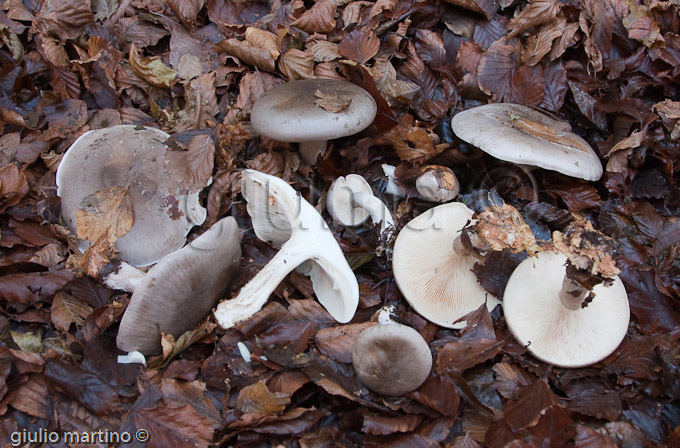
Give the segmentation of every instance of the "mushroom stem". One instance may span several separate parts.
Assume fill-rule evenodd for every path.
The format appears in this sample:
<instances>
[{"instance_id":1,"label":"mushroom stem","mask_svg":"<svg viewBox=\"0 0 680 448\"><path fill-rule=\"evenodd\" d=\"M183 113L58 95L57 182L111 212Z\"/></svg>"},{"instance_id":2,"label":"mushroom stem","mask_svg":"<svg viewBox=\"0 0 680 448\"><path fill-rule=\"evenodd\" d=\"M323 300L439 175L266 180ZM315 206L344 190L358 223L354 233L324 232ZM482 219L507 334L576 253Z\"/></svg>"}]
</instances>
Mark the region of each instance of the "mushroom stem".
<instances>
[{"instance_id":1,"label":"mushroom stem","mask_svg":"<svg viewBox=\"0 0 680 448\"><path fill-rule=\"evenodd\" d=\"M560 301L565 308L572 310L577 310L582 308L583 301L589 292L589 290L576 281L565 275L562 283L562 287L559 294Z\"/></svg>"},{"instance_id":2,"label":"mushroom stem","mask_svg":"<svg viewBox=\"0 0 680 448\"><path fill-rule=\"evenodd\" d=\"M460 257L464 257L469 256L474 254L474 251L472 250L467 249L465 245L463 243L461 238L462 232L461 233L461 234L455 238L454 242L453 243L453 249L456 254Z\"/></svg>"},{"instance_id":3,"label":"mushroom stem","mask_svg":"<svg viewBox=\"0 0 680 448\"><path fill-rule=\"evenodd\" d=\"M389 210L381 200L371 194L360 192L355 192L352 196L352 201L354 205L362 208L368 212L374 224L381 223L380 232L383 233L390 227L394 227L394 222Z\"/></svg>"},{"instance_id":4,"label":"mushroom stem","mask_svg":"<svg viewBox=\"0 0 680 448\"><path fill-rule=\"evenodd\" d=\"M305 242L294 237L282 245L277 253L252 280L245 285L234 299L224 301L219 304L214 313L219 325L225 329L231 328L238 323L251 317L262 308L276 288L292 270L310 258Z\"/></svg>"},{"instance_id":5,"label":"mushroom stem","mask_svg":"<svg viewBox=\"0 0 680 448\"><path fill-rule=\"evenodd\" d=\"M318 157L326 148L327 144L327 140L320 141L315 141L299 142L299 153L301 158L303 162L311 165L316 163Z\"/></svg>"},{"instance_id":6,"label":"mushroom stem","mask_svg":"<svg viewBox=\"0 0 680 448\"><path fill-rule=\"evenodd\" d=\"M134 292L134 291L144 277L146 273L125 262L121 262L119 269L115 272L113 272L104 278L104 284L111 289L121 290L130 293Z\"/></svg>"}]
</instances>

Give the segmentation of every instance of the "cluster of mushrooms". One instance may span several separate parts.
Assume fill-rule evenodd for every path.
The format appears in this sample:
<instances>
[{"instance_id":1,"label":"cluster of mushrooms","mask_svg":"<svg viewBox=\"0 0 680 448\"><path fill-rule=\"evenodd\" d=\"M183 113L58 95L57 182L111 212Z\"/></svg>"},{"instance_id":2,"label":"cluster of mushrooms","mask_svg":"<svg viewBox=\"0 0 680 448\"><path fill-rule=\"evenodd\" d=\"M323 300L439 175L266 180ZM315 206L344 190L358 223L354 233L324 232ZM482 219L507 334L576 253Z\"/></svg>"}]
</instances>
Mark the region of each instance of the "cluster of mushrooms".
<instances>
[{"instance_id":1,"label":"cluster of mushrooms","mask_svg":"<svg viewBox=\"0 0 680 448\"><path fill-rule=\"evenodd\" d=\"M224 218L184 247L190 228L204 222L207 213L198 202L199 191L184 192L165 168L166 141L169 136L161 131L130 126L119 126L87 132L74 143L58 166L57 181L64 221L76 234L78 210L83 200L98 191L116 186L128 189L135 218L131 230L115 242L122 264L102 277L107 286L132 292L130 303L119 327L117 346L132 355L120 361L144 362L144 356L160 351L160 332L177 336L198 324L212 308L218 325L226 329L255 315L264 305L278 284L294 269L310 277L316 297L334 319L343 324L352 320L359 302L359 285L335 238L320 213L284 180L250 169L242 171L242 191L256 236L279 250L274 258L232 298L219 302L242 258L238 228L233 217ZM465 327L461 318L484 304L490 309L501 303L510 332L536 357L555 366L576 367L595 363L613 352L626 334L629 317L628 299L611 256L611 242L582 218L548 243L538 243L517 210L506 204L493 205L477 216L461 202L451 202L459 193L459 184L449 167L427 166L414 175L415 190L408 191L394 176L394 167L383 165L390 193L398 197L414 194L426 201L445 202L414 218L398 233L388 207L375 195L366 179L353 173L335 180L326 195L326 207L334 221L344 226L359 226L371 218L392 258L394 279L412 309L436 325L457 329ZM362 131L372 123L378 107L369 93L351 83L335 80L318 79L289 82L270 89L255 103L250 120L257 133L275 140L300 143L301 160L311 164L326 147L326 141ZM452 118L452 129L463 140L502 160L548 169L589 180L599 179L603 170L597 154L566 124L528 107L511 104L492 104L463 111ZM359 379L369 388L384 395L403 395L418 388L429 375L432 363L430 348L416 330L390 320L390 310L382 309L376 325L359 334L352 359ZM530 255L511 275L502 302L482 289L471 269L490 250L528 251ZM92 242L80 241L80 249L86 251ZM503 149L495 143L499 138L507 143ZM138 269L153 265L146 273Z\"/></svg>"}]
</instances>

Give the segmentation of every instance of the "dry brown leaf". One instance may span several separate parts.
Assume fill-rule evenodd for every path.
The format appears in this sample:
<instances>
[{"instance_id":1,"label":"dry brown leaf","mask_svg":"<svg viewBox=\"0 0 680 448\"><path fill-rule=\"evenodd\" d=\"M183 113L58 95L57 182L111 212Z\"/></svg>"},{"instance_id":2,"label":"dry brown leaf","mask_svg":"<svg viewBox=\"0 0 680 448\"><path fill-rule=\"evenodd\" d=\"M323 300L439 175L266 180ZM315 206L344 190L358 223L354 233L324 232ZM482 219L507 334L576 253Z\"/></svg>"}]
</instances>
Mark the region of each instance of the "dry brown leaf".
<instances>
[{"instance_id":1,"label":"dry brown leaf","mask_svg":"<svg viewBox=\"0 0 680 448\"><path fill-rule=\"evenodd\" d=\"M359 0L360 1L353 1L343 8L342 17L345 28L359 23L361 19L361 15L364 8L369 7L374 5L372 2Z\"/></svg>"},{"instance_id":2,"label":"dry brown leaf","mask_svg":"<svg viewBox=\"0 0 680 448\"><path fill-rule=\"evenodd\" d=\"M362 331L378 324L375 322L364 322L357 324L351 324L326 328L320 330L316 333L315 338L316 345L322 353L337 361L348 363L352 363L352 354L356 339Z\"/></svg>"},{"instance_id":3,"label":"dry brown leaf","mask_svg":"<svg viewBox=\"0 0 680 448\"><path fill-rule=\"evenodd\" d=\"M37 373L29 375L27 381L20 384L17 388L13 390L12 397L8 402L12 407L20 411L37 418L49 420L52 416L52 405L49 397L50 395L46 386L44 376Z\"/></svg>"},{"instance_id":4,"label":"dry brown leaf","mask_svg":"<svg viewBox=\"0 0 680 448\"><path fill-rule=\"evenodd\" d=\"M249 42L231 38L223 41L213 47L213 51L226 53L237 58L246 64L255 66L263 70L275 72L275 60L268 49L259 47L254 45Z\"/></svg>"},{"instance_id":5,"label":"dry brown leaf","mask_svg":"<svg viewBox=\"0 0 680 448\"><path fill-rule=\"evenodd\" d=\"M5 25L0 24L0 39L9 50L15 63L19 63L22 61L24 54L24 48L22 43L19 37L12 29Z\"/></svg>"},{"instance_id":6,"label":"dry brown leaf","mask_svg":"<svg viewBox=\"0 0 680 448\"><path fill-rule=\"evenodd\" d=\"M290 49L285 52L279 60L279 70L291 81L301 79L310 79L315 77L314 72L314 55L295 49Z\"/></svg>"},{"instance_id":7,"label":"dry brown leaf","mask_svg":"<svg viewBox=\"0 0 680 448\"><path fill-rule=\"evenodd\" d=\"M436 153L431 137L424 128L416 127L409 123L409 116L403 116L401 125L395 126L378 139L378 142L383 141L392 145L401 160L410 162L416 164L420 164L433 157Z\"/></svg>"},{"instance_id":8,"label":"dry brown leaf","mask_svg":"<svg viewBox=\"0 0 680 448\"><path fill-rule=\"evenodd\" d=\"M491 18L495 15L498 8L498 0L446 0L447 2L457 6L480 14L484 14L487 18Z\"/></svg>"},{"instance_id":9,"label":"dry brown leaf","mask_svg":"<svg viewBox=\"0 0 680 448\"><path fill-rule=\"evenodd\" d=\"M337 8L337 4L335 0L318 0L313 7L306 11L296 20L291 23L291 25L297 27L310 34L317 33L330 33L335 27L336 23L334 16Z\"/></svg>"},{"instance_id":10,"label":"dry brown leaf","mask_svg":"<svg viewBox=\"0 0 680 448\"><path fill-rule=\"evenodd\" d=\"M516 67L515 58L515 45L507 44L502 39L493 43L483 55L480 61L477 71L479 88L488 95L493 95L494 101L501 102L505 99L510 100L511 96L511 89L510 84Z\"/></svg>"},{"instance_id":11,"label":"dry brown leaf","mask_svg":"<svg viewBox=\"0 0 680 448\"><path fill-rule=\"evenodd\" d=\"M35 263L50 268L54 267L62 261L64 260L64 249L61 243L49 243L33 253L28 262Z\"/></svg>"},{"instance_id":12,"label":"dry brown leaf","mask_svg":"<svg viewBox=\"0 0 680 448\"><path fill-rule=\"evenodd\" d=\"M29 192L29 187L26 176L18 167L16 164L10 164L0 168L0 212L4 212L8 208L19 203L19 201Z\"/></svg>"},{"instance_id":13,"label":"dry brown leaf","mask_svg":"<svg viewBox=\"0 0 680 448\"><path fill-rule=\"evenodd\" d=\"M65 49L62 43L56 39L48 36L42 36L38 42L40 43L39 50L45 59L50 63L58 67L69 67L69 59Z\"/></svg>"},{"instance_id":14,"label":"dry brown leaf","mask_svg":"<svg viewBox=\"0 0 680 448\"><path fill-rule=\"evenodd\" d=\"M149 83L157 87L168 87L175 78L178 73L163 63L159 57L140 57L133 43L130 47L129 58L130 65L136 74Z\"/></svg>"},{"instance_id":15,"label":"dry brown leaf","mask_svg":"<svg viewBox=\"0 0 680 448\"><path fill-rule=\"evenodd\" d=\"M130 200L129 189L118 186L113 186L96 192L85 197L81 203L76 217L78 238L96 242L104 233L109 232L109 239L113 242L124 235L131 229L133 222L133 215Z\"/></svg>"},{"instance_id":16,"label":"dry brown leaf","mask_svg":"<svg viewBox=\"0 0 680 448\"><path fill-rule=\"evenodd\" d=\"M14 20L32 22L35 17L23 4L21 0L8 0L4 2L2 10L6 10L7 18Z\"/></svg>"},{"instance_id":17,"label":"dry brown leaf","mask_svg":"<svg viewBox=\"0 0 680 448\"><path fill-rule=\"evenodd\" d=\"M246 30L245 37L246 41L257 47L266 49L274 60L278 59L280 52L278 48L276 35L274 33L254 27L248 27Z\"/></svg>"},{"instance_id":18,"label":"dry brown leaf","mask_svg":"<svg viewBox=\"0 0 680 448\"><path fill-rule=\"evenodd\" d=\"M539 63L544 56L552 51L553 45L553 41L563 35L567 26L566 18L560 16L556 20L541 28L540 32L536 35L529 36L527 43L526 52L522 54L522 62L529 66L533 66Z\"/></svg>"},{"instance_id":19,"label":"dry brown leaf","mask_svg":"<svg viewBox=\"0 0 680 448\"><path fill-rule=\"evenodd\" d=\"M195 23L199 12L203 6L203 0L168 0L168 3L172 11L187 28L193 29Z\"/></svg>"},{"instance_id":20,"label":"dry brown leaf","mask_svg":"<svg viewBox=\"0 0 680 448\"><path fill-rule=\"evenodd\" d=\"M671 140L676 141L680 136L680 102L667 99L662 102L655 104L654 108L661 118L666 128L671 131Z\"/></svg>"},{"instance_id":21,"label":"dry brown leaf","mask_svg":"<svg viewBox=\"0 0 680 448\"><path fill-rule=\"evenodd\" d=\"M343 39L338 46L339 52L345 57L361 64L365 64L378 53L380 46L380 41L375 32L371 31L354 30Z\"/></svg>"},{"instance_id":22,"label":"dry brown leaf","mask_svg":"<svg viewBox=\"0 0 680 448\"><path fill-rule=\"evenodd\" d=\"M647 6L629 2L630 13L621 21L628 32L628 38L637 40L649 48L663 46L665 42L660 30L660 25L650 13Z\"/></svg>"},{"instance_id":23,"label":"dry brown leaf","mask_svg":"<svg viewBox=\"0 0 680 448\"><path fill-rule=\"evenodd\" d=\"M320 40L316 40L307 46L307 51L311 52L314 56L315 62L327 62L332 60L343 58L338 49L338 45L335 43Z\"/></svg>"},{"instance_id":24,"label":"dry brown leaf","mask_svg":"<svg viewBox=\"0 0 680 448\"><path fill-rule=\"evenodd\" d=\"M396 8L397 4L397 0L377 0L371 9L370 16L368 16L372 19L382 13L388 11L386 12L392 11Z\"/></svg>"},{"instance_id":25,"label":"dry brown leaf","mask_svg":"<svg viewBox=\"0 0 680 448\"><path fill-rule=\"evenodd\" d=\"M285 163L283 155L277 152L267 152L260 154L253 159L246 161L247 168L256 170L261 172L279 177L283 177L284 167L285 169Z\"/></svg>"},{"instance_id":26,"label":"dry brown leaf","mask_svg":"<svg viewBox=\"0 0 680 448\"><path fill-rule=\"evenodd\" d=\"M277 80L271 75L257 71L251 72L249 71L243 75L239 83L238 88L239 93L236 102L228 111L223 123L229 125L233 125L247 118L255 101L267 91L276 84Z\"/></svg>"},{"instance_id":27,"label":"dry brown leaf","mask_svg":"<svg viewBox=\"0 0 680 448\"><path fill-rule=\"evenodd\" d=\"M146 444L149 448L162 448L166 447L181 448L206 448L210 446L214 430L210 419L202 416L189 404L179 407L171 407L163 405L148 409L137 410L134 414L134 420L137 427L145 429L148 437Z\"/></svg>"},{"instance_id":28,"label":"dry brown leaf","mask_svg":"<svg viewBox=\"0 0 680 448\"><path fill-rule=\"evenodd\" d=\"M314 102L315 105L322 108L327 111L333 113L338 113L344 110L349 106L351 102L351 98L345 95L328 94L320 91L315 92L315 97L317 98Z\"/></svg>"},{"instance_id":29,"label":"dry brown leaf","mask_svg":"<svg viewBox=\"0 0 680 448\"><path fill-rule=\"evenodd\" d=\"M508 38L515 37L532 27L551 22L556 18L562 7L562 3L551 0L533 0L523 9L519 16L510 20L507 27L510 32Z\"/></svg>"},{"instance_id":30,"label":"dry brown leaf","mask_svg":"<svg viewBox=\"0 0 680 448\"><path fill-rule=\"evenodd\" d=\"M108 229L97 239L93 243L82 256L73 254L69 260L74 259L74 263L80 271L97 280L101 280L102 273L112 260L116 258L118 253L113 244L109 235Z\"/></svg>"},{"instance_id":31,"label":"dry brown leaf","mask_svg":"<svg viewBox=\"0 0 680 448\"><path fill-rule=\"evenodd\" d=\"M196 129L213 128L215 125L215 117L219 112L215 87L215 72L210 72L192 79L185 91L185 108L177 114L176 124L173 128L174 132Z\"/></svg>"},{"instance_id":32,"label":"dry brown leaf","mask_svg":"<svg viewBox=\"0 0 680 448\"><path fill-rule=\"evenodd\" d=\"M237 406L243 413L247 414L270 415L278 415L282 413L290 402L290 395L282 392L272 393L268 388L264 380L260 380L259 382L242 388L238 395Z\"/></svg>"},{"instance_id":33,"label":"dry brown leaf","mask_svg":"<svg viewBox=\"0 0 680 448\"><path fill-rule=\"evenodd\" d=\"M93 309L88 305L62 291L55 293L50 313L52 323L57 329L64 332L68 332L72 323L78 327L82 327L87 317L89 316Z\"/></svg>"},{"instance_id":34,"label":"dry brown leaf","mask_svg":"<svg viewBox=\"0 0 680 448\"><path fill-rule=\"evenodd\" d=\"M187 194L199 191L207 185L208 179L212 176L215 154L215 145L212 135L208 134L197 134L189 142L187 151L167 151L165 158L166 160L165 169L170 178L177 179L177 185L172 187L178 188L174 191L170 191L171 194Z\"/></svg>"}]
</instances>

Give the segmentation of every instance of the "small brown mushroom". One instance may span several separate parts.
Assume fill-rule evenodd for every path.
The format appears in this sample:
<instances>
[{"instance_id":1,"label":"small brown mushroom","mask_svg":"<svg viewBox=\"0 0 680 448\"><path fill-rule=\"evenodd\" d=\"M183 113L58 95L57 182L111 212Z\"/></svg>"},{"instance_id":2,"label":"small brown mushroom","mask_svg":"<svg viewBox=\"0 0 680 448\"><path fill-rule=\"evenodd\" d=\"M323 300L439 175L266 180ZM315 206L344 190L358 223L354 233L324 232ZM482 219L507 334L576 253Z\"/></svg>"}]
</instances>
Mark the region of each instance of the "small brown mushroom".
<instances>
[{"instance_id":1,"label":"small brown mushroom","mask_svg":"<svg viewBox=\"0 0 680 448\"><path fill-rule=\"evenodd\" d=\"M371 327L361 332L355 343L352 358L355 371L360 381L373 391L383 395L392 396L402 396L416 389L428 378L432 365L432 356L428 345L419 333L411 327L391 322Z\"/></svg>"}]
</instances>

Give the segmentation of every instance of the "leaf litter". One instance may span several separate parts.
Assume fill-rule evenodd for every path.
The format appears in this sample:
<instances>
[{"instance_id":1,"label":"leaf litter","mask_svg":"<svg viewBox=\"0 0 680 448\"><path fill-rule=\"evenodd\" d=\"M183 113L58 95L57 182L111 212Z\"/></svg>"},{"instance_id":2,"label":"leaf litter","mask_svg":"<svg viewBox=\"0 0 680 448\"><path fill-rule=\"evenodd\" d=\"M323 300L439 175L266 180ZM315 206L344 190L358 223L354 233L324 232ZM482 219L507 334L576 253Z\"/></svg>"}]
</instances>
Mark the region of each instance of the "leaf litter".
<instances>
[{"instance_id":1,"label":"leaf litter","mask_svg":"<svg viewBox=\"0 0 680 448\"><path fill-rule=\"evenodd\" d=\"M680 103L677 90L680 61L680 6L675 2L518 0L242 2L153 1L6 1L0 9L0 250L0 411L3 445L11 432L55 428L74 431L150 431L150 446L425 446L429 447L526 446L674 446L680 442L679 382L680 292L680 148ZM388 260L374 255L378 242L372 230L332 228L360 278L361 307L351 323L337 325L315 300L308 278L293 274L278 287L270 303L253 318L225 332L208 320L179 338L163 337L163 352L143 367L116 365L115 334L130 295L105 288L99 280L119 260L112 244L129 229L133 218L125 194L114 187L97 192L79 212L78 232L94 243L86 255L78 254L75 238L61 223L54 173L63 153L83 132L117 124L159 127L174 135L166 169L180 181L176 194L196 191L213 179L202 195L209 217L203 228L230 214L236 218L242 231L243 262L229 292L237 292L275 253L255 237L240 192L240 170L247 167L281 176L316 204L334 178L351 173L363 174L381 198L393 206L400 226L433 206L413 198L393 199L383 193L386 184L380 165L388 162L403 174L433 163L450 167L461 182L461 194L473 207L494 185L505 202L516 208L539 240L566 229L577 217L611 238L612 254L629 295L632 317L627 337L612 355L594 366L568 370L539 363L510 336L500 309L481 308L465 317L471 326L461 331L438 328L413 314L395 285ZM499 100L541 107L567 122L596 149L607 169L601 181L587 183L539 169L524 178L458 140L447 125L453 113ZM379 113L372 127L360 135L331 142L331 148L310 169L302 166L289 145L258 138L248 124L251 106L265 91L282 82L313 77L345 78L367 90L375 98ZM422 386L405 397L380 397L356 380L351 362L352 342L383 303L397 305L397 315L422 333L432 348L436 367ZM511 271L527 254L504 251L489 254L473 269L484 289L500 298ZM319 107L335 112L348 106L341 97L317 98ZM246 363L235 346L240 341L251 350L253 359Z\"/></svg>"}]
</instances>

